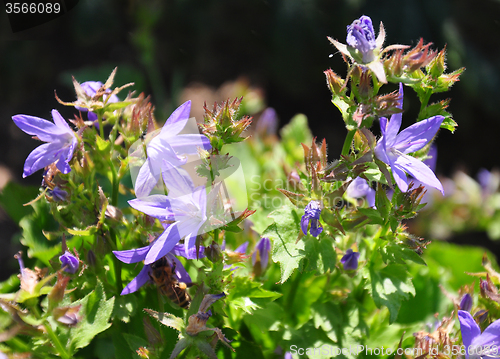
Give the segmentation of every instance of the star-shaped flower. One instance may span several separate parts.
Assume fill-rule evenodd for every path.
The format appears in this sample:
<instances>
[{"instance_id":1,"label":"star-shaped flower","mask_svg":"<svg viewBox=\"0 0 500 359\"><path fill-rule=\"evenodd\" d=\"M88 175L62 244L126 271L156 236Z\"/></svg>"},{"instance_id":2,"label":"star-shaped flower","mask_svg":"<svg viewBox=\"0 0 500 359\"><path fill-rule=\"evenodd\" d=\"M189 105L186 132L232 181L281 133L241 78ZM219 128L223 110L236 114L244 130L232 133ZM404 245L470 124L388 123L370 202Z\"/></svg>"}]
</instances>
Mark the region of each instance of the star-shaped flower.
<instances>
[{"instance_id":1,"label":"star-shaped flower","mask_svg":"<svg viewBox=\"0 0 500 359\"><path fill-rule=\"evenodd\" d=\"M444 191L442 185L433 172L426 164L408 154L419 150L431 142L445 117L441 116L434 116L416 123L405 129L398 134L401 126L402 118L402 113L391 115L390 121L383 117L380 118L380 124L382 136L375 147L375 153L376 157L390 166L396 183L402 192L408 191L408 180L405 173L407 173L423 184L438 189L444 195ZM401 98L399 107L402 108L403 98L403 85L400 83L399 93Z\"/></svg>"},{"instance_id":2,"label":"star-shaped flower","mask_svg":"<svg viewBox=\"0 0 500 359\"><path fill-rule=\"evenodd\" d=\"M162 165L165 160L173 166L178 166L186 163L186 159L182 154L196 154L199 146L208 151L211 147L208 137L201 134L179 134L184 128L188 120L191 106L191 101L187 101L175 110L166 122L158 136L154 137L146 147L147 159L140 169L134 186L136 197L141 198L149 195L157 183L162 171Z\"/></svg>"},{"instance_id":3,"label":"star-shaped flower","mask_svg":"<svg viewBox=\"0 0 500 359\"><path fill-rule=\"evenodd\" d=\"M129 200L129 203L133 208L161 221L167 221L171 223L166 225L163 233L149 246L134 250L118 251L113 252L120 260L126 263L133 263L144 259L146 264L151 264L171 251L180 240L184 237L184 247L187 259L196 259L196 238L202 227L207 221L207 198L205 186L195 187L187 172L180 168L172 167L168 162L164 161L162 177L169 191L168 196L162 195L153 195L140 199Z\"/></svg>"},{"instance_id":4,"label":"star-shaped flower","mask_svg":"<svg viewBox=\"0 0 500 359\"><path fill-rule=\"evenodd\" d=\"M71 170L69 163L73 155L74 150L77 145L78 140L75 134L57 110L52 110L53 123L44 119L32 116L24 115L17 115L12 117L13 121L21 130L30 135L37 136L38 139L47 143L39 146L30 153L25 162L24 167L23 177L26 177L43 168L55 162L58 169L65 174L69 173Z\"/></svg>"},{"instance_id":5,"label":"star-shaped flower","mask_svg":"<svg viewBox=\"0 0 500 359\"><path fill-rule=\"evenodd\" d=\"M80 85L85 92L89 97L94 97L99 89L103 86L103 83L99 81L86 81ZM87 114L88 120L94 123L94 125L98 126L98 119L97 115L93 112L88 110L88 109L83 107L75 106L75 108L79 110L84 112L88 112ZM112 94L111 96L107 95L105 96L104 101L107 103L115 103L120 101L116 94Z\"/></svg>"},{"instance_id":6,"label":"star-shaped flower","mask_svg":"<svg viewBox=\"0 0 500 359\"><path fill-rule=\"evenodd\" d=\"M189 275L182 264L175 256L181 256L186 257L183 245L176 245L170 252L166 254L167 259L171 265L175 264L175 271L174 271L176 278L179 282L187 283L191 283L191 279ZM136 277L122 290L121 295L129 294L134 292L147 283L151 281L150 276L151 264L146 264ZM125 261L125 263L133 263L141 260L139 255L134 258L134 262L129 262ZM124 259L118 256L116 256L121 260Z\"/></svg>"}]
</instances>

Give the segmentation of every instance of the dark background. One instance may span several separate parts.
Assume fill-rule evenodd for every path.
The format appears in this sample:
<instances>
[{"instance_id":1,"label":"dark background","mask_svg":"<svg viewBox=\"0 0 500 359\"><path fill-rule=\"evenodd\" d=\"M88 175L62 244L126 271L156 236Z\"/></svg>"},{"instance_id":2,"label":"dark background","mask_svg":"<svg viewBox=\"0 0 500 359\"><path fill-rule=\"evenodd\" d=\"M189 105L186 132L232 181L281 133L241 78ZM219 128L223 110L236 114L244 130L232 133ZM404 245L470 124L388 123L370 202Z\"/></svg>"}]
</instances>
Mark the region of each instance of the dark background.
<instances>
[{"instance_id":1,"label":"dark background","mask_svg":"<svg viewBox=\"0 0 500 359\"><path fill-rule=\"evenodd\" d=\"M268 106L276 108L282 126L295 114L300 112L307 115L314 135L328 140L330 158L338 157L346 133L340 115L331 103L323 72L330 67L340 75L345 76L345 66L339 54L329 57L335 50L326 39L327 35L345 42L346 26L363 14L370 16L378 34L378 24L383 20L387 35L385 44L399 44L415 45L421 37L438 49L447 46L449 71L465 66L467 70L450 92L430 99L434 101L449 97L453 98L449 108L459 126L455 134L443 132L437 142L439 152L437 174L448 175L460 167L474 177L480 167L491 169L498 165L500 122L497 113L500 100L500 0L411 0L405 1L263 0L189 0L167 1L141 0L80 0L71 10L57 19L21 32L13 33L3 7L0 16L0 124L0 184L8 178L21 184L39 185L41 178L40 172L22 180L23 163L29 153L39 144L17 128L10 118L16 114L27 114L50 119L50 110L57 107L65 117L72 117L71 109L59 105L54 98L54 89L62 100L72 101L75 97L71 84L71 74L81 82L89 80L105 80L114 67L119 66L115 85L136 82L135 90L152 95L158 120L165 120L178 103L182 89L195 81L216 88L225 82L245 75L251 85L262 88ZM0 212L0 263L10 262L8 271L16 269L11 255L21 247L17 244L10 244L10 238L17 228L4 214ZM411 124L419 104L408 89L405 95L405 126ZM8 274L3 269L2 278Z\"/></svg>"}]
</instances>

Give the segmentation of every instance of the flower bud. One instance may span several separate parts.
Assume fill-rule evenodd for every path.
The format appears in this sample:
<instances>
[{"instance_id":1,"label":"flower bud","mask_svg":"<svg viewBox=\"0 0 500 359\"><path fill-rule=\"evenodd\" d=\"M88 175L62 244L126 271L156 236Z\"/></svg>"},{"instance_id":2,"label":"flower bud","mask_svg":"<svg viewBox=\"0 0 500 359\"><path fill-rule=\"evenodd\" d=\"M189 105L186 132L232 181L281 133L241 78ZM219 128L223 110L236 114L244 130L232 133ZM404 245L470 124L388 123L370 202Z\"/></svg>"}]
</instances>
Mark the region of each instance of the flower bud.
<instances>
[{"instance_id":1,"label":"flower bud","mask_svg":"<svg viewBox=\"0 0 500 359\"><path fill-rule=\"evenodd\" d=\"M473 317L477 319L479 323L482 323L487 319L488 315L488 311L486 310L481 310L477 312L476 312Z\"/></svg>"},{"instance_id":2,"label":"flower bud","mask_svg":"<svg viewBox=\"0 0 500 359\"><path fill-rule=\"evenodd\" d=\"M62 265L62 268L65 272L73 274L78 270L79 266L79 260L68 251L67 250L64 254L59 257L60 260Z\"/></svg>"},{"instance_id":3,"label":"flower bud","mask_svg":"<svg viewBox=\"0 0 500 359\"><path fill-rule=\"evenodd\" d=\"M269 254L271 247L271 243L268 237L263 237L258 243L255 248L255 250L252 256L252 262L254 270L254 273L258 276L262 274L266 268L268 264Z\"/></svg>"},{"instance_id":4,"label":"flower bud","mask_svg":"<svg viewBox=\"0 0 500 359\"><path fill-rule=\"evenodd\" d=\"M357 252L353 252L353 250L352 249L348 249L345 254L341 259L341 263L343 264L344 270L356 270L358 267L358 259L360 254Z\"/></svg>"},{"instance_id":5,"label":"flower bud","mask_svg":"<svg viewBox=\"0 0 500 359\"><path fill-rule=\"evenodd\" d=\"M344 92L345 92L345 81L332 70L328 69L328 70L324 71L324 73L326 77L327 85L333 95L339 95Z\"/></svg>"},{"instance_id":6,"label":"flower bud","mask_svg":"<svg viewBox=\"0 0 500 359\"><path fill-rule=\"evenodd\" d=\"M374 56L373 51L376 47L376 41L375 34L371 18L367 16L363 15L358 19L354 20L352 24L347 26L347 36L346 41L348 45L356 49L362 54L364 63L368 63L374 60Z\"/></svg>"},{"instance_id":7,"label":"flower bud","mask_svg":"<svg viewBox=\"0 0 500 359\"><path fill-rule=\"evenodd\" d=\"M468 293L466 293L462 298L460 302L460 309L465 311L470 312L470 311L472 308L473 301L471 295Z\"/></svg>"},{"instance_id":8,"label":"flower bud","mask_svg":"<svg viewBox=\"0 0 500 359\"><path fill-rule=\"evenodd\" d=\"M67 326L72 327L79 323L82 319L80 315L78 314L81 307L81 304L74 307L70 307L56 308L53 312L53 316L58 322Z\"/></svg>"}]
</instances>

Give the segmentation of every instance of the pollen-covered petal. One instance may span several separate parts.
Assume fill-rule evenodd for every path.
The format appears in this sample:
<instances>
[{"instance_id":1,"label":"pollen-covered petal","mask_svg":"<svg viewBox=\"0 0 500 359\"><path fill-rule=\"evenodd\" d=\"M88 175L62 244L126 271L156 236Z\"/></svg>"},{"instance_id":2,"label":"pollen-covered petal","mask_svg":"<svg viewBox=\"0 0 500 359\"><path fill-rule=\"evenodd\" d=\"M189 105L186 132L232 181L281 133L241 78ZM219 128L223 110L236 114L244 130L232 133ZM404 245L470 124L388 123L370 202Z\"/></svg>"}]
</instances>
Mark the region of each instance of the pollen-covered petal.
<instances>
[{"instance_id":1,"label":"pollen-covered petal","mask_svg":"<svg viewBox=\"0 0 500 359\"><path fill-rule=\"evenodd\" d=\"M162 138L169 138L173 137L179 133L185 126L189 118L190 111L191 107L191 101L187 101L176 109L167 120L163 127L159 136Z\"/></svg>"},{"instance_id":2,"label":"pollen-covered petal","mask_svg":"<svg viewBox=\"0 0 500 359\"><path fill-rule=\"evenodd\" d=\"M27 158L25 162L24 167L23 177L26 177L43 168L55 162L60 154L61 148L61 144L57 142L53 143L47 143L39 146L32 151Z\"/></svg>"},{"instance_id":3,"label":"pollen-covered petal","mask_svg":"<svg viewBox=\"0 0 500 359\"><path fill-rule=\"evenodd\" d=\"M30 135L36 136L42 141L46 142L50 142L65 141L67 134L67 130L59 127L55 124L47 120L40 118L32 116L24 115L17 115L12 117L14 122L21 130Z\"/></svg>"},{"instance_id":4,"label":"pollen-covered petal","mask_svg":"<svg viewBox=\"0 0 500 359\"><path fill-rule=\"evenodd\" d=\"M394 147L405 154L411 153L420 150L432 140L444 119L443 116L438 115L416 123L403 130L397 137Z\"/></svg>"},{"instance_id":5,"label":"pollen-covered petal","mask_svg":"<svg viewBox=\"0 0 500 359\"><path fill-rule=\"evenodd\" d=\"M149 265L144 265L144 266L136 277L122 290L121 295L124 295L129 294L135 292L141 287L149 281L150 279L149 275L150 267Z\"/></svg>"},{"instance_id":6,"label":"pollen-covered petal","mask_svg":"<svg viewBox=\"0 0 500 359\"><path fill-rule=\"evenodd\" d=\"M413 157L406 155L402 155L395 158L393 169L395 168L403 170L412 176L423 184L437 189L444 195L444 190L441 183L437 178L434 173L429 167L419 160Z\"/></svg>"}]
</instances>

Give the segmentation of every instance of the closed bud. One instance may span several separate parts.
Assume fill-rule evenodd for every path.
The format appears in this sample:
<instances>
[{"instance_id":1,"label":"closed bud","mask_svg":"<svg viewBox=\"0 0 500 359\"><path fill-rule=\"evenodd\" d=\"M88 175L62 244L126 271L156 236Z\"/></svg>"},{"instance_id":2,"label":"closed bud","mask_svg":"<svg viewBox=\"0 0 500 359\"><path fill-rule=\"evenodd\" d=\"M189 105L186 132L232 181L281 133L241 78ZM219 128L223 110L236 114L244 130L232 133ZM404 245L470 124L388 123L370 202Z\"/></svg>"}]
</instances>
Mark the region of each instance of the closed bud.
<instances>
[{"instance_id":1,"label":"closed bud","mask_svg":"<svg viewBox=\"0 0 500 359\"><path fill-rule=\"evenodd\" d=\"M48 296L50 307L53 308L60 302L61 302L64 296L65 292L68 282L71 278L67 276L63 276L59 271L58 273L58 279Z\"/></svg>"},{"instance_id":2,"label":"closed bud","mask_svg":"<svg viewBox=\"0 0 500 359\"><path fill-rule=\"evenodd\" d=\"M72 327L79 323L82 319L79 313L80 307L81 309L81 304L74 307L69 307L57 308L53 310L53 316L58 322L67 326Z\"/></svg>"},{"instance_id":3,"label":"closed bud","mask_svg":"<svg viewBox=\"0 0 500 359\"><path fill-rule=\"evenodd\" d=\"M217 243L213 242L210 246L206 248L205 253L208 259L214 263L216 262L220 262L222 258L222 254L220 246Z\"/></svg>"},{"instance_id":4,"label":"closed bud","mask_svg":"<svg viewBox=\"0 0 500 359\"><path fill-rule=\"evenodd\" d=\"M324 71L326 78L328 88L329 88L333 95L339 95L345 92L345 81L332 70L328 69L329 70Z\"/></svg>"},{"instance_id":5,"label":"closed bud","mask_svg":"<svg viewBox=\"0 0 500 359\"><path fill-rule=\"evenodd\" d=\"M470 312L470 311L472 308L473 301L471 295L467 293L462 297L462 298L460 302L460 309L465 311Z\"/></svg>"},{"instance_id":6,"label":"closed bud","mask_svg":"<svg viewBox=\"0 0 500 359\"><path fill-rule=\"evenodd\" d=\"M488 315L488 311L486 310L480 310L474 314L474 318L476 318L479 323L482 323L487 319Z\"/></svg>"},{"instance_id":7,"label":"closed bud","mask_svg":"<svg viewBox=\"0 0 500 359\"><path fill-rule=\"evenodd\" d=\"M433 60L428 64L426 68L428 73L435 79L440 77L444 72L446 68L445 59L445 49L444 49L439 52L437 56L433 58Z\"/></svg>"}]
</instances>

